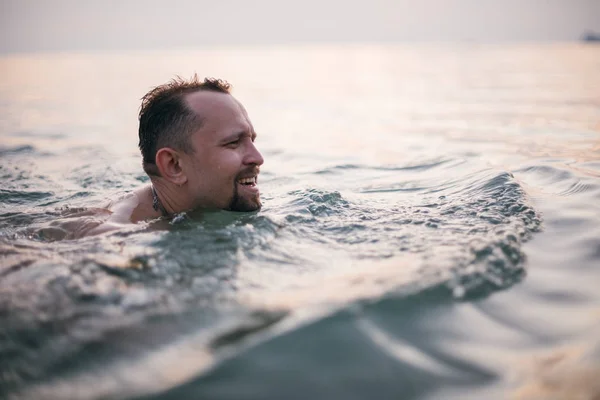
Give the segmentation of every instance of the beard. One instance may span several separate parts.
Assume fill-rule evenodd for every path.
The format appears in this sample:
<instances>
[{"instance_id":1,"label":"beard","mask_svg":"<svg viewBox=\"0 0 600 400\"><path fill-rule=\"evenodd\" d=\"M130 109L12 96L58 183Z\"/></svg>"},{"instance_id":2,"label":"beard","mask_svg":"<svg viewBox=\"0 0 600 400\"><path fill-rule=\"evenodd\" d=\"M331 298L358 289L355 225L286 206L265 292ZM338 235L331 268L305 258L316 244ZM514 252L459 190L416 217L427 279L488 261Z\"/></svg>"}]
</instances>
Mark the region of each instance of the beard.
<instances>
[{"instance_id":1,"label":"beard","mask_svg":"<svg viewBox=\"0 0 600 400\"><path fill-rule=\"evenodd\" d=\"M242 212L250 212L260 210L262 205L259 194L249 197L251 198L244 197L239 195L237 188L237 184L234 183L234 193L227 210L231 211Z\"/></svg>"}]
</instances>

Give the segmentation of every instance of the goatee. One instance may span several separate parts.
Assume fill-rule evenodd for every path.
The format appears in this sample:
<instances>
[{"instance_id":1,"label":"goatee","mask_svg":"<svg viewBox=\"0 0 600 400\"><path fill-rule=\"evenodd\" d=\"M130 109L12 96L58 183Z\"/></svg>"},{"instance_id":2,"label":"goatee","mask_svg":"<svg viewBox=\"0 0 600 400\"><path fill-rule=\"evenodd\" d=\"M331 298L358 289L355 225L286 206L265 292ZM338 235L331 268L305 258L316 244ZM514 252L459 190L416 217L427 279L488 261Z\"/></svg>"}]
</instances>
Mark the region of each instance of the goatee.
<instances>
[{"instance_id":1,"label":"goatee","mask_svg":"<svg viewBox=\"0 0 600 400\"><path fill-rule=\"evenodd\" d=\"M244 212L248 212L260 210L262 206L259 195L253 196L250 199L240 196L237 189L237 184L234 188L234 193L231 201L228 208L229 211Z\"/></svg>"}]
</instances>

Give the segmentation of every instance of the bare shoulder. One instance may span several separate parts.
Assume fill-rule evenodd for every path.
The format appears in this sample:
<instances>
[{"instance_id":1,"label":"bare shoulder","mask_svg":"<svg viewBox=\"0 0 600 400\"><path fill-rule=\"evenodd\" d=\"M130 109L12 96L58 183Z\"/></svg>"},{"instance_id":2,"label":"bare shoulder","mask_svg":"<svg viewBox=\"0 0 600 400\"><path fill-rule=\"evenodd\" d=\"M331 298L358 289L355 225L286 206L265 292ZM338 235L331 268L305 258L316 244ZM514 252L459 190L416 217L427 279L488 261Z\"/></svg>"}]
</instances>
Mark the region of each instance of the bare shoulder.
<instances>
[{"instance_id":1,"label":"bare shoulder","mask_svg":"<svg viewBox=\"0 0 600 400\"><path fill-rule=\"evenodd\" d=\"M101 234L125 228L138 222L148 219L148 202L146 198L149 196L150 191L149 187L142 187L109 204L107 208L109 215L103 222L98 224L85 232L82 236L89 236Z\"/></svg>"},{"instance_id":2,"label":"bare shoulder","mask_svg":"<svg viewBox=\"0 0 600 400\"><path fill-rule=\"evenodd\" d=\"M131 217L134 211L139 204L139 199L136 193L138 191L134 191L110 205L109 210L111 211L111 215L107 221L108 222L119 223L124 224L133 223Z\"/></svg>"},{"instance_id":3,"label":"bare shoulder","mask_svg":"<svg viewBox=\"0 0 600 400\"><path fill-rule=\"evenodd\" d=\"M150 186L146 186L139 188L110 205L111 217L106 221L109 222L119 224L131 224L146 220L154 216L154 212L151 203L151 191Z\"/></svg>"},{"instance_id":4,"label":"bare shoulder","mask_svg":"<svg viewBox=\"0 0 600 400\"><path fill-rule=\"evenodd\" d=\"M67 239L74 239L89 236L98 235L127 228L139 222L150 220L159 216L152 206L152 194L150 186L144 186L124 196L101 207L71 210L58 221L54 221L51 226L43 229L43 235L54 240Z\"/></svg>"}]
</instances>

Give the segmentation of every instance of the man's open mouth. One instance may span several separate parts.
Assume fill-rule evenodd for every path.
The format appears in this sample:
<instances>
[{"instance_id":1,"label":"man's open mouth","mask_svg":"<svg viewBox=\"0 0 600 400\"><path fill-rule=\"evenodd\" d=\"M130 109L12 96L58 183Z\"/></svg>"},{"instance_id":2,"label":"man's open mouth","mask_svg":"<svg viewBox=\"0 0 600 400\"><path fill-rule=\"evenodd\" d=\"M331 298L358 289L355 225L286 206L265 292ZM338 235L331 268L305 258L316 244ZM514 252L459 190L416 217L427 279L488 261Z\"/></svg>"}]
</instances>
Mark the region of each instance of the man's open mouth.
<instances>
[{"instance_id":1,"label":"man's open mouth","mask_svg":"<svg viewBox=\"0 0 600 400\"><path fill-rule=\"evenodd\" d=\"M242 178L238 179L237 182L238 183L245 186L256 186L257 182L257 176L252 176L254 177Z\"/></svg>"}]
</instances>

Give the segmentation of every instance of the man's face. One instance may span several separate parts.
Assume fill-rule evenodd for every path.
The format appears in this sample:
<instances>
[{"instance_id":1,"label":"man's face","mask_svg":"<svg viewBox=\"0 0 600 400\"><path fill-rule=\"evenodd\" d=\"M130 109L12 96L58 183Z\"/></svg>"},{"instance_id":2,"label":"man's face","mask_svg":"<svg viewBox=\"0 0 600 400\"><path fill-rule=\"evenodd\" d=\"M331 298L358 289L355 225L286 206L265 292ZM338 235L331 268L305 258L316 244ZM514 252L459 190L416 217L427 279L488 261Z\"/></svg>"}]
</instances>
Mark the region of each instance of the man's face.
<instances>
[{"instance_id":1,"label":"man's face","mask_svg":"<svg viewBox=\"0 0 600 400\"><path fill-rule=\"evenodd\" d=\"M254 145L256 134L245 110L240 103L229 94L206 91L199 91L187 95L185 100L188 106L203 121L200 129L193 133L190 139L194 152L183 155L182 166L188 178L188 189L195 208L212 208L236 211L252 211L260 209L261 205L257 180L259 168L264 162L262 156Z\"/></svg>"}]
</instances>

